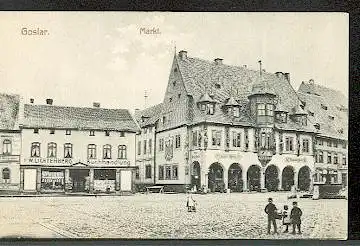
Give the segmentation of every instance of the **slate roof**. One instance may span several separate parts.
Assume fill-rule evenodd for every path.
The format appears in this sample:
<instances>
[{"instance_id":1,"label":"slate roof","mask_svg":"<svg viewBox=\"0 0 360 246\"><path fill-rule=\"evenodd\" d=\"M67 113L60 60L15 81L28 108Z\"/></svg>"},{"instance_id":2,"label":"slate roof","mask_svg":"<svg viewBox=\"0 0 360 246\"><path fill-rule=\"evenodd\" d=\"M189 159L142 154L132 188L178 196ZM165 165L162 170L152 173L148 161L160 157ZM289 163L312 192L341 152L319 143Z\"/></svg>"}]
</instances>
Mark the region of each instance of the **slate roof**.
<instances>
[{"instance_id":1,"label":"slate roof","mask_svg":"<svg viewBox=\"0 0 360 246\"><path fill-rule=\"evenodd\" d=\"M150 107L143 110L136 111L134 116L140 127L143 127L155 124L157 120L161 117L163 109L163 103L161 103Z\"/></svg>"},{"instance_id":2,"label":"slate roof","mask_svg":"<svg viewBox=\"0 0 360 246\"><path fill-rule=\"evenodd\" d=\"M342 93L335 90L318 85L310 83L305 83L303 82L300 86L298 92L299 98L306 103L304 109L310 112L307 117L315 123L313 124L318 123L320 126L319 134L326 137L348 140L348 122L347 99ZM331 117L335 117L332 120Z\"/></svg>"},{"instance_id":3,"label":"slate roof","mask_svg":"<svg viewBox=\"0 0 360 246\"><path fill-rule=\"evenodd\" d=\"M72 107L48 105L42 105L24 104L24 111L23 128L49 128L72 129L82 129L105 130L127 131L136 132L140 130L138 126L128 110L126 109L112 109L98 108L76 107Z\"/></svg>"},{"instance_id":4,"label":"slate roof","mask_svg":"<svg viewBox=\"0 0 360 246\"><path fill-rule=\"evenodd\" d=\"M18 124L17 124L19 116L20 100L20 96L18 95L0 93L0 130L18 130Z\"/></svg>"},{"instance_id":5,"label":"slate roof","mask_svg":"<svg viewBox=\"0 0 360 246\"><path fill-rule=\"evenodd\" d=\"M255 119L250 118L249 109L249 101L248 96L253 93L253 87L263 93L264 91L269 94L275 93L283 111L290 112L301 103L296 92L287 79L268 72L262 72L262 79L259 72L242 67L223 64L216 64L215 62L187 56L184 60L176 55L174 60L178 65L179 70L189 101L187 104L181 103L164 101L161 106L162 110L155 113L158 114L169 115L172 121L165 126L160 126L159 130L163 130L185 124L191 125L206 121L215 123L251 126L255 126ZM197 107L197 103L205 98L207 100L211 99L216 102L214 115L207 115ZM231 103L236 102L241 106L240 111L240 117L233 117L229 115L223 110L223 106L231 100ZM314 132L315 128L311 125L306 127L298 126L299 130ZM283 124L282 129L293 129L295 122L289 122L289 124ZM155 119L159 119L159 115L154 115ZM267 83L267 87L264 86L264 80ZM149 122L155 122L152 118Z\"/></svg>"}]
</instances>

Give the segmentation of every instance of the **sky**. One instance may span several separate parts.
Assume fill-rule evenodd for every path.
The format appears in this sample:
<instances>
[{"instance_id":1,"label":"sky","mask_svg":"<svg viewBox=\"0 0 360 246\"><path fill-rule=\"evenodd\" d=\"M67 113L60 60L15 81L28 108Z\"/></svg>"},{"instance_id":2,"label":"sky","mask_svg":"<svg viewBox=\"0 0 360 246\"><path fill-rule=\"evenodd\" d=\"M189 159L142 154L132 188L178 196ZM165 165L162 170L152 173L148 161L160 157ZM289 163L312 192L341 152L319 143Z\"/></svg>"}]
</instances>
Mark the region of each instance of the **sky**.
<instances>
[{"instance_id":1,"label":"sky","mask_svg":"<svg viewBox=\"0 0 360 246\"><path fill-rule=\"evenodd\" d=\"M35 104L45 104L46 98L54 98L54 105L81 106L91 107L93 102L100 102L102 108L127 108L132 111L136 108L140 109L162 102L168 81L171 65L175 51L186 50L189 57L196 57L212 61L216 57L222 58L225 64L241 66L246 65L251 69L258 69L258 60L262 60L262 66L268 72L290 72L291 84L297 90L302 81L314 79L315 83L338 90L348 96L348 15L343 13L184 13L158 12L0 12L0 92L21 94L27 103L31 97L35 99ZM22 35L21 28L47 30L48 35ZM160 34L140 34L140 28L159 28ZM148 96L145 106L144 93L146 89Z\"/></svg>"}]
</instances>

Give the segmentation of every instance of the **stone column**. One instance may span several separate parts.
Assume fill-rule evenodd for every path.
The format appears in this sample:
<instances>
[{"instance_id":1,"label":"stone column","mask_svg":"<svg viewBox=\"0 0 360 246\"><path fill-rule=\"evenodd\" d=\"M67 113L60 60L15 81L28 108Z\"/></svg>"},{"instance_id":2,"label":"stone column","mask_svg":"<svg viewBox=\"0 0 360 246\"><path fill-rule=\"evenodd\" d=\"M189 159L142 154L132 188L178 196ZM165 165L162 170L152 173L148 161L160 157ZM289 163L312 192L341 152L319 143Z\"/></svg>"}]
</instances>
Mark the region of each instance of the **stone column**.
<instances>
[{"instance_id":1,"label":"stone column","mask_svg":"<svg viewBox=\"0 0 360 246\"><path fill-rule=\"evenodd\" d=\"M22 168L20 168L20 191L22 192L24 189L24 169Z\"/></svg>"},{"instance_id":2,"label":"stone column","mask_svg":"<svg viewBox=\"0 0 360 246\"><path fill-rule=\"evenodd\" d=\"M37 172L36 187L36 191L39 192L41 191L41 167L39 167L37 168Z\"/></svg>"},{"instance_id":3,"label":"stone column","mask_svg":"<svg viewBox=\"0 0 360 246\"><path fill-rule=\"evenodd\" d=\"M115 184L115 191L120 191L120 175L121 173L120 168L116 168Z\"/></svg>"},{"instance_id":4,"label":"stone column","mask_svg":"<svg viewBox=\"0 0 360 246\"><path fill-rule=\"evenodd\" d=\"M205 186L205 190L207 194L209 192L208 188L209 190L208 181L208 172L207 170L204 174L204 181L203 181Z\"/></svg>"},{"instance_id":5,"label":"stone column","mask_svg":"<svg viewBox=\"0 0 360 246\"><path fill-rule=\"evenodd\" d=\"M278 185L278 190L281 191L282 189L282 172L281 169L278 175L279 182Z\"/></svg>"},{"instance_id":6,"label":"stone column","mask_svg":"<svg viewBox=\"0 0 360 246\"><path fill-rule=\"evenodd\" d=\"M244 192L248 192L249 191L248 189L247 174L247 170L242 170L242 176L243 186L243 190Z\"/></svg>"},{"instance_id":7,"label":"stone column","mask_svg":"<svg viewBox=\"0 0 360 246\"><path fill-rule=\"evenodd\" d=\"M312 192L313 192L314 180L314 175L315 175L313 171L311 171L310 174L310 182L309 191Z\"/></svg>"},{"instance_id":8,"label":"stone column","mask_svg":"<svg viewBox=\"0 0 360 246\"><path fill-rule=\"evenodd\" d=\"M71 187L70 178L70 170L67 168L66 167L64 174L65 192L67 192L71 189L68 189Z\"/></svg>"},{"instance_id":9,"label":"stone column","mask_svg":"<svg viewBox=\"0 0 360 246\"><path fill-rule=\"evenodd\" d=\"M92 168L90 168L89 173L89 193L93 193L94 191L94 169Z\"/></svg>"},{"instance_id":10,"label":"stone column","mask_svg":"<svg viewBox=\"0 0 360 246\"><path fill-rule=\"evenodd\" d=\"M265 168L262 167L260 171L260 182L261 192L265 192L266 191L265 184Z\"/></svg>"},{"instance_id":11,"label":"stone column","mask_svg":"<svg viewBox=\"0 0 360 246\"><path fill-rule=\"evenodd\" d=\"M223 178L225 186L224 185L225 192L228 188L228 170L224 168L223 173Z\"/></svg>"},{"instance_id":12,"label":"stone column","mask_svg":"<svg viewBox=\"0 0 360 246\"><path fill-rule=\"evenodd\" d=\"M294 170L294 184L296 191L298 188L298 170Z\"/></svg>"}]
</instances>

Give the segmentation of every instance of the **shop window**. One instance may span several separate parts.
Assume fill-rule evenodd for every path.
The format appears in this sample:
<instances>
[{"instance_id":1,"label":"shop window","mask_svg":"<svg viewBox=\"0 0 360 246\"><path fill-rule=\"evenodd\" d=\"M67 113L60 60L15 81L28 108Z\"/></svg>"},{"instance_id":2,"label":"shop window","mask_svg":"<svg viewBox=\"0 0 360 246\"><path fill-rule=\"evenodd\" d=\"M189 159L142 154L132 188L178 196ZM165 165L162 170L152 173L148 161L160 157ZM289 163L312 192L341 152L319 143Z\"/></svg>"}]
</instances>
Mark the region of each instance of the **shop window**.
<instances>
[{"instance_id":1,"label":"shop window","mask_svg":"<svg viewBox=\"0 0 360 246\"><path fill-rule=\"evenodd\" d=\"M332 162L332 157L331 153L328 153L327 162L329 164L333 163Z\"/></svg>"},{"instance_id":2,"label":"shop window","mask_svg":"<svg viewBox=\"0 0 360 246\"><path fill-rule=\"evenodd\" d=\"M118 148L118 158L121 159L126 159L127 157L127 150L126 145L119 145Z\"/></svg>"},{"instance_id":3,"label":"shop window","mask_svg":"<svg viewBox=\"0 0 360 246\"><path fill-rule=\"evenodd\" d=\"M162 139L159 139L159 151L164 151L164 139L160 138Z\"/></svg>"},{"instance_id":4,"label":"shop window","mask_svg":"<svg viewBox=\"0 0 360 246\"><path fill-rule=\"evenodd\" d=\"M181 136L180 135L176 135L175 141L176 139L175 144L175 148L180 148L181 144Z\"/></svg>"},{"instance_id":5,"label":"shop window","mask_svg":"<svg viewBox=\"0 0 360 246\"><path fill-rule=\"evenodd\" d=\"M48 144L48 158L56 158L57 154L57 144L53 142L49 143Z\"/></svg>"},{"instance_id":6,"label":"shop window","mask_svg":"<svg viewBox=\"0 0 360 246\"><path fill-rule=\"evenodd\" d=\"M163 180L164 178L164 166L163 165L159 165L159 180Z\"/></svg>"},{"instance_id":7,"label":"shop window","mask_svg":"<svg viewBox=\"0 0 360 246\"><path fill-rule=\"evenodd\" d=\"M65 143L64 146L64 158L72 158L73 154L72 156L73 151L73 147L71 143Z\"/></svg>"},{"instance_id":8,"label":"shop window","mask_svg":"<svg viewBox=\"0 0 360 246\"><path fill-rule=\"evenodd\" d=\"M151 165L146 165L145 168L145 177L146 179L150 179L152 175L151 172Z\"/></svg>"},{"instance_id":9,"label":"shop window","mask_svg":"<svg viewBox=\"0 0 360 246\"><path fill-rule=\"evenodd\" d=\"M217 130L213 130L212 133L212 145L215 146L220 146L221 144L221 134L222 132Z\"/></svg>"},{"instance_id":10,"label":"shop window","mask_svg":"<svg viewBox=\"0 0 360 246\"><path fill-rule=\"evenodd\" d=\"M148 153L147 152L147 140L144 140L143 151L144 154Z\"/></svg>"},{"instance_id":11,"label":"shop window","mask_svg":"<svg viewBox=\"0 0 360 246\"><path fill-rule=\"evenodd\" d=\"M7 139L6 138L3 142L3 154L6 155L11 155L12 151L12 144L11 140Z\"/></svg>"},{"instance_id":12,"label":"shop window","mask_svg":"<svg viewBox=\"0 0 360 246\"><path fill-rule=\"evenodd\" d=\"M89 136L90 135L91 136L95 136L95 131L94 130L90 130Z\"/></svg>"},{"instance_id":13,"label":"shop window","mask_svg":"<svg viewBox=\"0 0 360 246\"><path fill-rule=\"evenodd\" d=\"M120 132L120 137L125 137L125 132Z\"/></svg>"},{"instance_id":14,"label":"shop window","mask_svg":"<svg viewBox=\"0 0 360 246\"><path fill-rule=\"evenodd\" d=\"M149 150L149 154L151 154L152 150L152 139L149 139L148 142Z\"/></svg>"},{"instance_id":15,"label":"shop window","mask_svg":"<svg viewBox=\"0 0 360 246\"><path fill-rule=\"evenodd\" d=\"M170 180L171 178L171 166L165 166L165 178L166 180Z\"/></svg>"},{"instance_id":16,"label":"shop window","mask_svg":"<svg viewBox=\"0 0 360 246\"><path fill-rule=\"evenodd\" d=\"M39 142L35 142L31 144L31 157L40 157L40 144Z\"/></svg>"},{"instance_id":17,"label":"shop window","mask_svg":"<svg viewBox=\"0 0 360 246\"><path fill-rule=\"evenodd\" d=\"M111 145L107 144L108 145L104 145L103 148L103 159L111 159Z\"/></svg>"},{"instance_id":18,"label":"shop window","mask_svg":"<svg viewBox=\"0 0 360 246\"><path fill-rule=\"evenodd\" d=\"M95 159L96 157L96 145L94 144L89 144L88 147L88 159Z\"/></svg>"},{"instance_id":19,"label":"shop window","mask_svg":"<svg viewBox=\"0 0 360 246\"><path fill-rule=\"evenodd\" d=\"M115 180L116 178L116 171L113 169L95 169L94 172L94 179L97 180Z\"/></svg>"},{"instance_id":20,"label":"shop window","mask_svg":"<svg viewBox=\"0 0 360 246\"><path fill-rule=\"evenodd\" d=\"M302 152L304 153L308 153L309 151L309 140L307 139L303 139L302 146Z\"/></svg>"},{"instance_id":21,"label":"shop window","mask_svg":"<svg viewBox=\"0 0 360 246\"><path fill-rule=\"evenodd\" d=\"M71 130L67 129L66 131L66 135L71 135Z\"/></svg>"},{"instance_id":22,"label":"shop window","mask_svg":"<svg viewBox=\"0 0 360 246\"><path fill-rule=\"evenodd\" d=\"M285 140L285 147L286 151L292 151L294 150L293 145L294 138L292 137L286 137Z\"/></svg>"},{"instance_id":23,"label":"shop window","mask_svg":"<svg viewBox=\"0 0 360 246\"><path fill-rule=\"evenodd\" d=\"M4 168L2 171L2 179L5 180L9 180L10 178L10 169L8 168Z\"/></svg>"},{"instance_id":24,"label":"shop window","mask_svg":"<svg viewBox=\"0 0 360 246\"><path fill-rule=\"evenodd\" d=\"M178 178L178 166L177 165L173 165L172 168L172 178L173 180L177 180Z\"/></svg>"},{"instance_id":25,"label":"shop window","mask_svg":"<svg viewBox=\"0 0 360 246\"><path fill-rule=\"evenodd\" d=\"M233 132L233 147L241 147L241 133Z\"/></svg>"},{"instance_id":26,"label":"shop window","mask_svg":"<svg viewBox=\"0 0 360 246\"><path fill-rule=\"evenodd\" d=\"M105 131L105 136L110 136L110 131L106 130Z\"/></svg>"},{"instance_id":27,"label":"shop window","mask_svg":"<svg viewBox=\"0 0 360 246\"><path fill-rule=\"evenodd\" d=\"M50 129L50 134L55 134L55 130L54 129Z\"/></svg>"},{"instance_id":28,"label":"shop window","mask_svg":"<svg viewBox=\"0 0 360 246\"><path fill-rule=\"evenodd\" d=\"M138 145L137 148L138 146L137 150L137 154L140 155L141 155L141 141L138 141Z\"/></svg>"},{"instance_id":29,"label":"shop window","mask_svg":"<svg viewBox=\"0 0 360 246\"><path fill-rule=\"evenodd\" d=\"M38 134L39 133L39 129L37 128L36 127L33 131L34 134Z\"/></svg>"},{"instance_id":30,"label":"shop window","mask_svg":"<svg viewBox=\"0 0 360 246\"><path fill-rule=\"evenodd\" d=\"M63 190L64 188L64 171L62 170L42 170L41 173L41 189L48 190Z\"/></svg>"}]
</instances>

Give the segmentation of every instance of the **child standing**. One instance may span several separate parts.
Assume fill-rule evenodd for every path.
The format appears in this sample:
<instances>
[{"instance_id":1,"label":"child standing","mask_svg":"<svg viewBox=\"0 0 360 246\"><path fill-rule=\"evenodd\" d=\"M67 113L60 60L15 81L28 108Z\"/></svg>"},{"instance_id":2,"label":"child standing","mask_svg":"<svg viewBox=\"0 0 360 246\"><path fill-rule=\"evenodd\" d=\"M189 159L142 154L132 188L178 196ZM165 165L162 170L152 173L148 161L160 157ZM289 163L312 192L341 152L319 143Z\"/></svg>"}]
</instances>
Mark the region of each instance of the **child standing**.
<instances>
[{"instance_id":1,"label":"child standing","mask_svg":"<svg viewBox=\"0 0 360 246\"><path fill-rule=\"evenodd\" d=\"M187 204L188 212L196 212L196 203L194 199L193 199L191 195L189 196L188 196L187 200Z\"/></svg>"},{"instance_id":2,"label":"child standing","mask_svg":"<svg viewBox=\"0 0 360 246\"><path fill-rule=\"evenodd\" d=\"M287 226L286 227L285 231L283 232L286 233L288 232L288 228L291 223L290 222L290 218L288 214L288 206L286 205L284 205L284 210L282 214L283 220L283 225Z\"/></svg>"}]
</instances>

